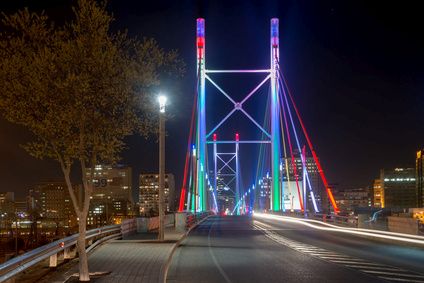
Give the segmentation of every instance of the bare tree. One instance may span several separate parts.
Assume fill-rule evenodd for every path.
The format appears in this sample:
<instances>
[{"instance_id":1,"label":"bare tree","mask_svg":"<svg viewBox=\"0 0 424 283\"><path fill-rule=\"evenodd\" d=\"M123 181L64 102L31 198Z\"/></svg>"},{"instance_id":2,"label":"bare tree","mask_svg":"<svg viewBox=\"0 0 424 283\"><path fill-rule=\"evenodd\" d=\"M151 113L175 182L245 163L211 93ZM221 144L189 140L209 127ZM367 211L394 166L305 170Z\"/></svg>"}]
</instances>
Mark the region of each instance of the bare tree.
<instances>
[{"instance_id":1,"label":"bare tree","mask_svg":"<svg viewBox=\"0 0 424 283\"><path fill-rule=\"evenodd\" d=\"M159 76L162 71L180 72L182 66L175 51L167 52L161 49L153 39L140 40L129 38L125 32L111 33L110 28L112 17L105 9L105 4L99 4L94 0L79 0L77 5L73 8L74 20L62 26L55 26L44 13L38 14L32 13L26 9L11 15L3 15L3 23L6 29L0 36L0 111L8 121L24 126L33 134L34 139L23 147L33 156L39 158L51 158L57 160L63 173L79 223L78 253L79 259L80 281L89 281L88 261L85 249L86 226L93 183L94 166L100 162L112 163L116 161L124 145L123 138L136 132L146 135L153 131L154 121L149 102L151 90L159 84ZM71 170L81 170L83 194L83 200L79 203L71 183Z\"/></svg>"}]
</instances>

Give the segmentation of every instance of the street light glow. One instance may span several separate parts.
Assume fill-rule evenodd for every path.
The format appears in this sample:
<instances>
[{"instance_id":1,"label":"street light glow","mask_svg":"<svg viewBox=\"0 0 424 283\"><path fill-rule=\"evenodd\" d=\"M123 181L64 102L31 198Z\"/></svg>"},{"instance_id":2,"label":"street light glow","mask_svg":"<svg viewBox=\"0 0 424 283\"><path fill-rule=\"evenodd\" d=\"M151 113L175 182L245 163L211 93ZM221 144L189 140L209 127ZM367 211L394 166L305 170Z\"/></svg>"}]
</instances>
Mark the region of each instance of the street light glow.
<instances>
[{"instance_id":1,"label":"street light glow","mask_svg":"<svg viewBox=\"0 0 424 283\"><path fill-rule=\"evenodd\" d=\"M166 96L160 95L158 98L160 109L160 113L165 113L165 108L167 99Z\"/></svg>"}]
</instances>

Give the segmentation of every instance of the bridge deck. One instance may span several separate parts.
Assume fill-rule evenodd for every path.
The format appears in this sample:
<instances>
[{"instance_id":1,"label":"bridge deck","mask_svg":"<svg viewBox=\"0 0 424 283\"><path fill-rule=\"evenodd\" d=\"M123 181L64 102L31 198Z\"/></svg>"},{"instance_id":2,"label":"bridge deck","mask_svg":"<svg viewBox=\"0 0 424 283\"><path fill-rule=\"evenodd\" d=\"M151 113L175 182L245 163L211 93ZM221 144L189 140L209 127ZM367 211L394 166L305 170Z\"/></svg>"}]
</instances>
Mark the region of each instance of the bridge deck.
<instances>
[{"instance_id":1,"label":"bridge deck","mask_svg":"<svg viewBox=\"0 0 424 283\"><path fill-rule=\"evenodd\" d=\"M223 282L227 283L250 282L293 282L297 283L322 282L335 283L342 282L346 283L409 282L424 282L424 274L422 274L422 262L424 262L424 250L405 245L371 239L348 234L341 235L337 233L318 230L295 223L282 223L275 220L266 220L241 216L228 216L226 217L211 217L193 230L176 251L172 259L167 279L167 283L208 283Z\"/></svg>"}]
</instances>

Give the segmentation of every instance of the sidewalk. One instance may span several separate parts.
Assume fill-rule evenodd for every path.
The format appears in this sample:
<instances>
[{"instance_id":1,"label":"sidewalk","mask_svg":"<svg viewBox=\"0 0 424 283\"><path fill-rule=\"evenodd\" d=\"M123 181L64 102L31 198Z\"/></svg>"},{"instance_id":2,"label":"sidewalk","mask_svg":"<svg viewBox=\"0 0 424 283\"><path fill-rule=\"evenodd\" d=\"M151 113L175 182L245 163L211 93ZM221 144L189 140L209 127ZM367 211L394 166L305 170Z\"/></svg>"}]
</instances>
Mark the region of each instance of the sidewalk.
<instances>
[{"instance_id":1,"label":"sidewalk","mask_svg":"<svg viewBox=\"0 0 424 283\"><path fill-rule=\"evenodd\" d=\"M145 234L134 235L124 240L116 240L105 244L95 249L89 256L89 267L90 273L95 272L104 272L111 273L97 278L93 278L91 282L131 282L156 283L161 282L165 266L173 248L178 240L182 238L184 233L178 232L173 228L167 228L165 231L165 241L161 243L153 240L152 238L154 234L147 235L147 239ZM52 282L63 283L74 274L78 273L78 263L76 259L71 267L59 268L38 282L43 283Z\"/></svg>"}]
</instances>

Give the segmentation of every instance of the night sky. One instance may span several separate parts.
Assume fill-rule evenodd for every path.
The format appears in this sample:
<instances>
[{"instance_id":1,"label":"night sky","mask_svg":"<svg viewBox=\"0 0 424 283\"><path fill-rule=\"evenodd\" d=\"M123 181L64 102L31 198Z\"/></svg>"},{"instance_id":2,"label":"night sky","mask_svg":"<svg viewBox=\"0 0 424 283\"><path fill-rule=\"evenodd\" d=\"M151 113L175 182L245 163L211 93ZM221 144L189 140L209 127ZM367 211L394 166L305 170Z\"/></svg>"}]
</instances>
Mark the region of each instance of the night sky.
<instances>
[{"instance_id":1,"label":"night sky","mask_svg":"<svg viewBox=\"0 0 424 283\"><path fill-rule=\"evenodd\" d=\"M171 104L168 108L173 116L167 123L167 171L174 173L180 188L190 116L196 82L195 59L195 18L204 17L206 21L206 64L208 68L269 68L269 20L273 17L280 18L280 54L282 67L330 183L337 183L343 187L369 186L381 168L415 166L415 151L424 146L424 49L423 34L424 20L418 1L404 1L392 4L387 1L332 1L140 1L110 0L108 8L116 18L112 29L128 29L130 35L140 37L154 37L165 49L178 49L187 66L185 77L180 81L163 84L163 91L168 94ZM19 145L31 137L25 130L0 119L0 191L15 191L22 197L34 182L62 176L58 166L54 161L40 161L29 156ZM155 137L148 141L140 137L130 137L122 162L133 167L134 183L139 172L157 172L157 146ZM33 1L1 0L0 7L2 11L8 13L27 6L34 10L45 10L58 23L70 17L72 1L42 0ZM260 76L240 80L224 77L216 77L216 81L237 98L261 80ZM220 137L231 138L236 130L243 137L253 137L257 134L235 120L231 123L233 130L219 132ZM225 107L211 96L211 106L207 109L211 124L225 113ZM264 115L261 111L252 100L249 111L258 118ZM250 159L246 158L244 168L252 168ZM243 175L247 183L251 172L244 170ZM208 85L208 95L215 91Z\"/></svg>"}]
</instances>

